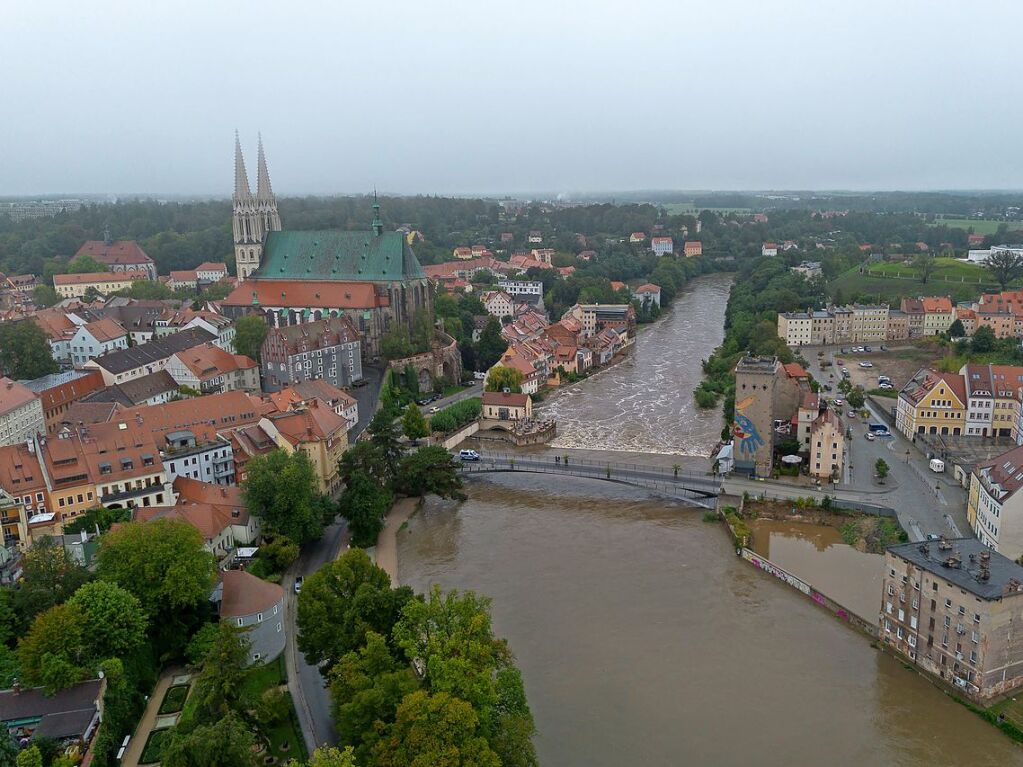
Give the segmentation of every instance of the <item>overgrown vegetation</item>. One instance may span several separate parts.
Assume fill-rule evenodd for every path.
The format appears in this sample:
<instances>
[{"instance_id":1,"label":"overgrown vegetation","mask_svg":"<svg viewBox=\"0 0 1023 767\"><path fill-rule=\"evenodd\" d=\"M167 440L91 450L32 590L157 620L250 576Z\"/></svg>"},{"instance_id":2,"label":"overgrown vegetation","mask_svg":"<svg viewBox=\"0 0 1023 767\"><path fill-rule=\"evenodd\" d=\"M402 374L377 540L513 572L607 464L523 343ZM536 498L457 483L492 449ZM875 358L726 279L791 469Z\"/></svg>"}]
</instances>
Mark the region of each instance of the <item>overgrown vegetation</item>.
<instances>
[{"instance_id":1,"label":"overgrown vegetation","mask_svg":"<svg viewBox=\"0 0 1023 767\"><path fill-rule=\"evenodd\" d=\"M482 400L476 396L452 404L442 409L430 417L430 424L432 432L450 433L470 423L479 417L482 407Z\"/></svg>"},{"instance_id":2,"label":"overgrown vegetation","mask_svg":"<svg viewBox=\"0 0 1023 767\"><path fill-rule=\"evenodd\" d=\"M850 520L839 528L843 541L857 550L875 554L883 554L887 547L899 543L908 542L908 535L901 527L895 519L884 517L862 516Z\"/></svg>"}]
</instances>

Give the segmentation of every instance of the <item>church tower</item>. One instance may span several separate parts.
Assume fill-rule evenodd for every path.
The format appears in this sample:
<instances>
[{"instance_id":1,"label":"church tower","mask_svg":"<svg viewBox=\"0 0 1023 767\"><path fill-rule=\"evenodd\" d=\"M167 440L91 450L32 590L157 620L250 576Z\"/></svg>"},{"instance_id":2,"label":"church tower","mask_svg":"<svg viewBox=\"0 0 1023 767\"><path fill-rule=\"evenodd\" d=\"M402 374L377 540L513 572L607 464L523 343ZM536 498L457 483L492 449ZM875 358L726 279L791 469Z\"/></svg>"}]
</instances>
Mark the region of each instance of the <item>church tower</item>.
<instances>
[{"instance_id":1,"label":"church tower","mask_svg":"<svg viewBox=\"0 0 1023 767\"><path fill-rule=\"evenodd\" d=\"M237 276L241 282L260 266L266 236L269 232L282 230L276 201L271 188L261 137L258 148L257 191L255 198L251 192L239 138L236 131L235 152L235 185L233 197L233 233Z\"/></svg>"}]
</instances>

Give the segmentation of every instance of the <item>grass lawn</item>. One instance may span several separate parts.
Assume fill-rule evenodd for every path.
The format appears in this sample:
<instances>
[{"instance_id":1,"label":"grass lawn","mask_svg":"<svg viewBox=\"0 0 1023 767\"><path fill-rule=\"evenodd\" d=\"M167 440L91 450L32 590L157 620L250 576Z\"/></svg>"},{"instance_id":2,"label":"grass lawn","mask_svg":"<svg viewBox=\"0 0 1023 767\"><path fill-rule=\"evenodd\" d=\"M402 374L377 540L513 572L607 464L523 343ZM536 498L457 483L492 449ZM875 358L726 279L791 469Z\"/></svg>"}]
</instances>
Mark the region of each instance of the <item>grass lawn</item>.
<instances>
[{"instance_id":1,"label":"grass lawn","mask_svg":"<svg viewBox=\"0 0 1023 767\"><path fill-rule=\"evenodd\" d=\"M902 297L913 297L921 295L950 295L955 301L976 300L981 289L997 289L996 284L980 285L968 283L936 281L932 278L926 285L917 279L905 279L905 271L902 279L897 279L893 276L871 276L858 273L857 267L831 281L832 286L841 291L844 303L850 301L856 296L863 295L868 296L871 301L885 302L897 307Z\"/></svg>"},{"instance_id":2,"label":"grass lawn","mask_svg":"<svg viewBox=\"0 0 1023 767\"><path fill-rule=\"evenodd\" d=\"M1020 740L1018 733L1023 730L1023 695L1016 695L1018 696L1008 698L990 707L988 711L996 715L1003 715L1009 724L1014 726L1016 733L1006 732L1016 740Z\"/></svg>"},{"instance_id":3,"label":"grass lawn","mask_svg":"<svg viewBox=\"0 0 1023 767\"><path fill-rule=\"evenodd\" d=\"M993 281L988 270L979 265L945 257L934 258L935 267L929 280L934 281L950 280L960 282L965 281L976 285ZM919 272L910 262L890 263L871 264L865 268L872 274L911 276L916 276Z\"/></svg>"},{"instance_id":4,"label":"grass lawn","mask_svg":"<svg viewBox=\"0 0 1023 767\"><path fill-rule=\"evenodd\" d=\"M162 742L166 734L170 730L153 730L149 735L142 751L139 764L152 764L160 761L161 757L161 750Z\"/></svg>"},{"instance_id":5,"label":"grass lawn","mask_svg":"<svg viewBox=\"0 0 1023 767\"><path fill-rule=\"evenodd\" d=\"M1003 221L954 218L941 218L935 220L935 225L943 225L954 228L960 228L966 230L971 230L977 234L987 235L996 233L1000 225L1004 223L1008 225L1010 231L1016 229L1023 229L1023 222L1017 221Z\"/></svg>"},{"instance_id":6,"label":"grass lawn","mask_svg":"<svg viewBox=\"0 0 1023 767\"><path fill-rule=\"evenodd\" d=\"M165 694L158 711L159 714L167 714L179 712L182 710L189 691L189 685L176 685L169 688Z\"/></svg>"},{"instance_id":7,"label":"grass lawn","mask_svg":"<svg viewBox=\"0 0 1023 767\"><path fill-rule=\"evenodd\" d=\"M289 694L287 694L288 710L280 723L263 733L270 743L269 754L277 757L279 763L291 758L305 759L305 744L300 731L293 703ZM283 654L276 661L256 667L251 670L243 688L243 696L252 696L255 700L266 690L285 684L287 679Z\"/></svg>"}]
</instances>

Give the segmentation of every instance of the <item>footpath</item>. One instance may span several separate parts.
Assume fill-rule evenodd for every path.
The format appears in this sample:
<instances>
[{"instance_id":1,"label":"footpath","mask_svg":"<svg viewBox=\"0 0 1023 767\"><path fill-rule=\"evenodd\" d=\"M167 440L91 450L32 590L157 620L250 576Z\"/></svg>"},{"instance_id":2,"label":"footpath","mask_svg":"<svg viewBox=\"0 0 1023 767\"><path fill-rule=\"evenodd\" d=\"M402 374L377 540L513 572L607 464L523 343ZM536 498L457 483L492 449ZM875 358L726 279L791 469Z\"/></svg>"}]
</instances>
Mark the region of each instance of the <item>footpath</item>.
<instances>
[{"instance_id":1,"label":"footpath","mask_svg":"<svg viewBox=\"0 0 1023 767\"><path fill-rule=\"evenodd\" d=\"M385 519L384 526L379 535L374 554L377 565L388 573L393 587L398 587L397 533L415 511L419 500L418 498L403 498L393 505Z\"/></svg>"},{"instance_id":2,"label":"footpath","mask_svg":"<svg viewBox=\"0 0 1023 767\"><path fill-rule=\"evenodd\" d=\"M157 721L159 717L159 709L167 689L175 683L181 683L182 679L186 680L190 677L183 668L170 668L159 679L148 701L143 715L120 760L121 767L137 767L141 758L144 747L151 732L157 728Z\"/></svg>"}]
</instances>

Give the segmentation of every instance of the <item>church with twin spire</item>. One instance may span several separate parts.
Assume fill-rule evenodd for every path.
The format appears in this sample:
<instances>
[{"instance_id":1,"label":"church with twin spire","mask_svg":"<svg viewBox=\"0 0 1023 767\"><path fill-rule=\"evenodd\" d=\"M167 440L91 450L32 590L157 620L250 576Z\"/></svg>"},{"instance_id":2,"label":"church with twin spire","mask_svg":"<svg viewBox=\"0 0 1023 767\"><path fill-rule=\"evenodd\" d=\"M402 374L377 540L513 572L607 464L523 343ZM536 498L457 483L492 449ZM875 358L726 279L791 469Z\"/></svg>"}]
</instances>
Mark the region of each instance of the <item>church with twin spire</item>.
<instances>
[{"instance_id":1,"label":"church with twin spire","mask_svg":"<svg viewBox=\"0 0 1023 767\"><path fill-rule=\"evenodd\" d=\"M258 312L273 326L291 325L343 315L349 317L362 334L364 356L378 356L380 339L397 323L409 328L416 313L432 306L432 291L424 271L402 232L385 231L375 196L372 207L372 222L368 230L284 230L271 184L262 138L258 140L256 192L252 194L239 137L236 133L232 228L238 286L221 304L226 315L235 317Z\"/></svg>"}]
</instances>

